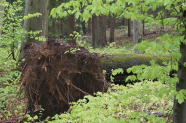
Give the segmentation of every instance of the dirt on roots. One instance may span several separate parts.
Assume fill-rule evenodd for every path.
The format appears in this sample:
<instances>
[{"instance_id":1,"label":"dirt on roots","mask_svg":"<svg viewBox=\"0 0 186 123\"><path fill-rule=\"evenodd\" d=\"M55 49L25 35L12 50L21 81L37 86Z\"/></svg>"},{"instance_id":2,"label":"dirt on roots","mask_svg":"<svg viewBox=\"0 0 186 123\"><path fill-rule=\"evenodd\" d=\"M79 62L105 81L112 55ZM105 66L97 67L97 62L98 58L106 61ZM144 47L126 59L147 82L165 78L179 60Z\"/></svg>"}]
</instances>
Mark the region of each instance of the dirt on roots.
<instances>
[{"instance_id":1,"label":"dirt on roots","mask_svg":"<svg viewBox=\"0 0 186 123\"><path fill-rule=\"evenodd\" d=\"M40 105L44 110L46 116L52 116L56 114L62 113L69 109L69 102L73 102L83 98L86 95L94 95L92 94L99 91L101 92L106 91L108 87L107 80L106 82L105 77L103 74L103 66L98 56L93 53L89 53L89 51L84 48L73 45L72 46L64 43L52 38L50 38L41 46L34 43L27 43L23 49L26 53L23 58L25 59L21 64L22 70L21 83L20 88L24 89L28 102L27 111L34 114L34 104Z\"/></svg>"}]
</instances>

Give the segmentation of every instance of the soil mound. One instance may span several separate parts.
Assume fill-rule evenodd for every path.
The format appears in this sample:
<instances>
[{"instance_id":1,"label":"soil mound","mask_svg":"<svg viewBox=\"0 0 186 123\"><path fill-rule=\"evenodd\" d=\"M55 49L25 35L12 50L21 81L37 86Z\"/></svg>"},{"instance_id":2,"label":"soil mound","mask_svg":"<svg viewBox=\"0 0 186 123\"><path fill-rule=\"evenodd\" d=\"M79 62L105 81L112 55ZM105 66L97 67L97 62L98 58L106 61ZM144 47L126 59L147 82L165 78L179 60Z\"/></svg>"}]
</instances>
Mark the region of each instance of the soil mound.
<instances>
[{"instance_id":1,"label":"soil mound","mask_svg":"<svg viewBox=\"0 0 186 123\"><path fill-rule=\"evenodd\" d=\"M100 91L102 92L107 90L107 82L103 73L103 66L100 60L96 54L90 53L85 48L72 45L72 46L59 41L51 38L41 46L34 43L27 43L23 49L26 53L23 58L25 59L21 64L22 69L21 84L20 89L22 86L28 99L28 105L27 109L30 113L34 113L34 105L36 104L40 105L45 111L45 115L50 116L61 113L69 109L69 102L77 101L77 100L82 98L86 95L93 95L93 93Z\"/></svg>"}]
</instances>

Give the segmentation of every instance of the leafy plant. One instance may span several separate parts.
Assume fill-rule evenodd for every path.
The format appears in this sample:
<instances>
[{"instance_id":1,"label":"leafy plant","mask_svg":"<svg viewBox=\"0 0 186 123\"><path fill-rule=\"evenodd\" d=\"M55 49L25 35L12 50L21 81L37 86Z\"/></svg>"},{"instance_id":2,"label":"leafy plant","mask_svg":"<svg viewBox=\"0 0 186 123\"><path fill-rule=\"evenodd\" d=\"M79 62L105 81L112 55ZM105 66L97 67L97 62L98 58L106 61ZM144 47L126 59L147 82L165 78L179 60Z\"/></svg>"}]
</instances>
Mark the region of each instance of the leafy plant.
<instances>
[{"instance_id":1,"label":"leafy plant","mask_svg":"<svg viewBox=\"0 0 186 123\"><path fill-rule=\"evenodd\" d=\"M5 12L3 11L0 12L4 13L6 13L5 14L2 20L3 24L3 25L0 26L0 28L2 31L2 33L0 37L0 44L1 48L7 52L10 52L7 58L11 56L12 56L12 59L16 61L18 66L18 57L21 49L21 41L24 36L25 32L26 33L30 34L30 36L33 36L39 33L40 33L40 31L36 31L32 32L33 31L27 32L24 30L23 29L23 21L30 18L35 17L37 17L41 15L40 13L30 14L26 15L28 16L22 16L24 15L19 12L23 10L22 3L24 2L21 0L17 0L11 4L7 2L3 1L3 3L1 0L1 5L5 7ZM40 39L41 41L41 38Z\"/></svg>"},{"instance_id":2,"label":"leafy plant","mask_svg":"<svg viewBox=\"0 0 186 123\"><path fill-rule=\"evenodd\" d=\"M89 101L90 102L86 103L86 99L79 100L78 102L72 102L73 106L71 108L72 110L70 114L69 113L65 113L60 115L56 115L53 117L54 121L50 121L54 123L59 122L96 122L94 123L103 122L122 122L120 123L126 122L134 122L138 123L143 122L157 122L166 123L168 119L168 118L157 117L157 116L152 114L150 115L149 116L148 112L161 112L168 113L170 116L172 113L172 107L173 103L172 96L170 96L172 91L170 89L167 85L165 85L160 82L143 81L143 82L132 85L125 86L113 85L113 88L109 88L107 92L107 93L96 92L96 97L86 96L85 96ZM162 90L168 91L170 92L167 96L167 93L163 93ZM162 97L160 98L159 94L162 94Z\"/></svg>"}]
</instances>

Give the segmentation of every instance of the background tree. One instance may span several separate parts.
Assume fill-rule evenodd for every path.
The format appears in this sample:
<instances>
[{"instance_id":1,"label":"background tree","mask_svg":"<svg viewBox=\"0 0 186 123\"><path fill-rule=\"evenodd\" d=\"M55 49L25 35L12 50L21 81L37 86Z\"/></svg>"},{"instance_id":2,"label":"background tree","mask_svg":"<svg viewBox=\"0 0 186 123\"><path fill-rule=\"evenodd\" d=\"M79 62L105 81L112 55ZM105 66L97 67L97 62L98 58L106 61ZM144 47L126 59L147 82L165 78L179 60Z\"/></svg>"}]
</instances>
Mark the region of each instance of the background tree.
<instances>
[{"instance_id":1,"label":"background tree","mask_svg":"<svg viewBox=\"0 0 186 123\"><path fill-rule=\"evenodd\" d=\"M2 22L4 14L3 11L4 13L4 6L0 5L0 16L1 20L0 23L0 27L3 23L3 20ZM5 0L0 0L1 5L4 1ZM2 30L0 30L0 36L2 34Z\"/></svg>"},{"instance_id":2,"label":"background tree","mask_svg":"<svg viewBox=\"0 0 186 123\"><path fill-rule=\"evenodd\" d=\"M94 47L101 47L106 45L107 44L106 35L106 17L102 15L99 16L93 15L92 20L92 42Z\"/></svg>"},{"instance_id":3,"label":"background tree","mask_svg":"<svg viewBox=\"0 0 186 123\"><path fill-rule=\"evenodd\" d=\"M132 36L131 35L131 20L130 19L126 19L128 20L128 37Z\"/></svg>"},{"instance_id":4,"label":"background tree","mask_svg":"<svg viewBox=\"0 0 186 123\"><path fill-rule=\"evenodd\" d=\"M91 24L91 18L89 18L88 23L88 35L91 35L91 29L92 31Z\"/></svg>"},{"instance_id":5,"label":"background tree","mask_svg":"<svg viewBox=\"0 0 186 123\"><path fill-rule=\"evenodd\" d=\"M46 38L48 37L48 10L47 12L48 4L49 0L38 0L40 1L32 0L26 0L25 7L25 15L32 14L37 12L42 14L42 16L31 18L24 21L23 29L27 31L27 32L32 31L32 32L37 31L39 31L38 34L34 35L32 33L26 34L24 39L22 39L21 48L23 48L25 44L25 43L32 42L34 42L38 44L42 44L44 42L39 42L34 38L42 36ZM20 54L19 59L21 59L24 53L23 49ZM26 39L26 42L25 41Z\"/></svg>"},{"instance_id":6,"label":"background tree","mask_svg":"<svg viewBox=\"0 0 186 123\"><path fill-rule=\"evenodd\" d=\"M142 25L141 20L139 23L137 20L133 20L133 44L135 45L142 42ZM144 52L140 52L138 51L140 50L136 49L133 51L136 53L142 53Z\"/></svg>"},{"instance_id":7,"label":"background tree","mask_svg":"<svg viewBox=\"0 0 186 123\"><path fill-rule=\"evenodd\" d=\"M69 15L68 20L68 26L69 28L67 30L67 40L68 38L67 43L74 45L75 43L76 45L76 39L75 41L73 33L75 30L75 24L74 15ZM71 34L72 34L72 35L71 36Z\"/></svg>"},{"instance_id":8,"label":"background tree","mask_svg":"<svg viewBox=\"0 0 186 123\"><path fill-rule=\"evenodd\" d=\"M110 33L109 42L114 42L114 35L115 27L116 15L114 13L113 16L111 20L111 22L110 26L111 24L110 29Z\"/></svg>"}]
</instances>

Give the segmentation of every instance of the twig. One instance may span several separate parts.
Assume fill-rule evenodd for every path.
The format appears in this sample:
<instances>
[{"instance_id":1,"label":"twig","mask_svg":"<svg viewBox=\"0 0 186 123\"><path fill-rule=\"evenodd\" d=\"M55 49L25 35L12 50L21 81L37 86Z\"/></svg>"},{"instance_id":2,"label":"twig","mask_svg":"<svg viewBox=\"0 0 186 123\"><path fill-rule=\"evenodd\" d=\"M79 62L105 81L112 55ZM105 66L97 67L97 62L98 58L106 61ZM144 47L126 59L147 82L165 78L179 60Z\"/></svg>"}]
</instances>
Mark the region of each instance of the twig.
<instances>
[{"instance_id":1,"label":"twig","mask_svg":"<svg viewBox=\"0 0 186 123\"><path fill-rule=\"evenodd\" d=\"M75 86L71 83L70 84L71 86L80 91L83 92L83 93L91 96L93 97L95 97L90 94L86 92Z\"/></svg>"},{"instance_id":2,"label":"twig","mask_svg":"<svg viewBox=\"0 0 186 123\"><path fill-rule=\"evenodd\" d=\"M70 107L67 112L68 113L70 113L72 110Z\"/></svg>"},{"instance_id":3,"label":"twig","mask_svg":"<svg viewBox=\"0 0 186 123\"><path fill-rule=\"evenodd\" d=\"M60 70L57 77L57 81L58 80L61 73L61 72Z\"/></svg>"},{"instance_id":4,"label":"twig","mask_svg":"<svg viewBox=\"0 0 186 123\"><path fill-rule=\"evenodd\" d=\"M62 100L69 105L69 104L65 99L60 90L57 84L55 84L56 89L59 95L59 99Z\"/></svg>"}]
</instances>

